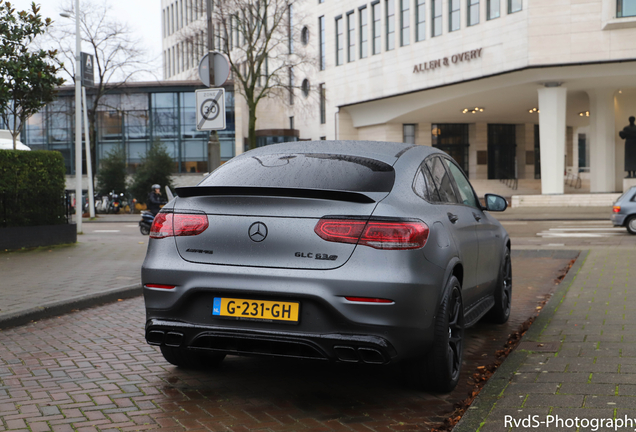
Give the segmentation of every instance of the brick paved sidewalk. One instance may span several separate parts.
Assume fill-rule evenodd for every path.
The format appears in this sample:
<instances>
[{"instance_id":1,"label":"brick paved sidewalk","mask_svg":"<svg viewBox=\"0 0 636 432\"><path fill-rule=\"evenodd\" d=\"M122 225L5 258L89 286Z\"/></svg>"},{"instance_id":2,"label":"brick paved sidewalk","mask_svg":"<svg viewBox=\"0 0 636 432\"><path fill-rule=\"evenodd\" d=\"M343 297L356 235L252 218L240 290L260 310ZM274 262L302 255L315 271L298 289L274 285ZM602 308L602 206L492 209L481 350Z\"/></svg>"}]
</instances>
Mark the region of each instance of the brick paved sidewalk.
<instances>
[{"instance_id":1,"label":"brick paved sidewalk","mask_svg":"<svg viewBox=\"0 0 636 432\"><path fill-rule=\"evenodd\" d=\"M138 215L102 215L96 223L90 222L83 225L84 234L78 236L78 244L24 251L0 252L0 328L24 324L32 320L65 313L71 310L141 294L140 271L147 249L148 237L141 235L137 226Z\"/></svg>"},{"instance_id":2,"label":"brick paved sidewalk","mask_svg":"<svg viewBox=\"0 0 636 432\"><path fill-rule=\"evenodd\" d=\"M585 431L600 430L634 430L636 426L636 323L635 280L629 278L630 264L636 263L636 252L632 249L611 249L607 248L583 253L560 288L526 335L521 344L491 379L473 405L453 431L458 432L536 431L575 430ZM625 423L625 416L634 420L632 424ZM610 426L607 419L615 419L616 423ZM601 428L601 418L606 422ZM577 428L576 417L580 420Z\"/></svg>"}]
</instances>

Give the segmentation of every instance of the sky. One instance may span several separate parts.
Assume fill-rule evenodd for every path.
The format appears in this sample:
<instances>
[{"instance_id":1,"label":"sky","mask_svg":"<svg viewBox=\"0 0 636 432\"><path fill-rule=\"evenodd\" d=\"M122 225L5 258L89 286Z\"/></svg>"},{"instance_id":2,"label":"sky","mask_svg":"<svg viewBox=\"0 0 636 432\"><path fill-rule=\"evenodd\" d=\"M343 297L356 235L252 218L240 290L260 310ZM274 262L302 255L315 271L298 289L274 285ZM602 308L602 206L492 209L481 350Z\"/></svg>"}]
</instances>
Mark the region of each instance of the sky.
<instances>
[{"instance_id":1,"label":"sky","mask_svg":"<svg viewBox=\"0 0 636 432\"><path fill-rule=\"evenodd\" d=\"M142 40L149 54L150 58L154 60L153 66L158 77L162 76L161 54L162 50L161 15L161 0L107 0L112 7L112 13L118 19L127 21L134 35ZM59 16L59 11L63 4L67 4L69 0L35 0L35 3L41 6L41 13L44 18L49 17L55 22L69 19ZM33 0L6 0L17 10L28 10Z\"/></svg>"}]
</instances>

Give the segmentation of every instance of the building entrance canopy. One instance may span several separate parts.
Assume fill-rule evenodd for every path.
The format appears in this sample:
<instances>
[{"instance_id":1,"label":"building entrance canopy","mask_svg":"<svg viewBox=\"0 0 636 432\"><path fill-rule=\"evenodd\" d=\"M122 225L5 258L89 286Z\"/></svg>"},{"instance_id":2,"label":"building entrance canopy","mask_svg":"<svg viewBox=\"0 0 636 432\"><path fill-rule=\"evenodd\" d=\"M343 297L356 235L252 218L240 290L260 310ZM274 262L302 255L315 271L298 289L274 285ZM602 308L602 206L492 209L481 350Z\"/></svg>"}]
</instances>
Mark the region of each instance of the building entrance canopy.
<instances>
[{"instance_id":1,"label":"building entrance canopy","mask_svg":"<svg viewBox=\"0 0 636 432\"><path fill-rule=\"evenodd\" d=\"M376 131L380 125L397 130L386 134L394 141L402 124L420 124L421 144L431 144L426 131L429 124L444 123L471 124L470 170L472 178L486 178L488 170L478 167L479 151L488 151L488 125L497 124L523 125L516 130L517 142L516 158L518 168L533 157L528 153L534 153L534 125L539 125L540 146L542 194L563 194L563 173L567 164L578 171L578 158L573 158L570 151L565 162L566 148L579 148L571 143L584 133L589 146L590 192L614 192L623 190L625 141L617 135L628 123L628 118L636 113L636 60L627 61L531 67L491 76L349 105L340 105L340 130L352 134L358 133L357 139L366 139L365 130ZM518 146L520 140L528 144ZM519 173L522 179L526 173Z\"/></svg>"}]
</instances>

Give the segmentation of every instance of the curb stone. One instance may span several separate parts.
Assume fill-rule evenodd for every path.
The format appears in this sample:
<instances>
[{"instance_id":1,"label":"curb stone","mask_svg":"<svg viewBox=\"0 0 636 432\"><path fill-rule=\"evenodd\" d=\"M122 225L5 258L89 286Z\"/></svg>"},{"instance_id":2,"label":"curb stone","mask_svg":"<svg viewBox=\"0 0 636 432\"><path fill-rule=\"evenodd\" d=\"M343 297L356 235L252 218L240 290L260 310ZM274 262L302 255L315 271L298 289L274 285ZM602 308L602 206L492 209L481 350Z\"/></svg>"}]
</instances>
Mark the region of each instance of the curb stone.
<instances>
[{"instance_id":1,"label":"curb stone","mask_svg":"<svg viewBox=\"0 0 636 432\"><path fill-rule=\"evenodd\" d=\"M3 316L0 317L0 329L19 326L34 321L46 318L62 315L78 309L84 309L107 303L115 302L119 299L126 299L142 295L143 291L141 284L136 284L127 286L115 288L98 293L84 295L46 304L42 306L35 307Z\"/></svg>"},{"instance_id":2,"label":"curb stone","mask_svg":"<svg viewBox=\"0 0 636 432\"><path fill-rule=\"evenodd\" d=\"M529 352L515 349L504 361L491 377L457 424L451 432L472 432L479 431L483 423L493 409L503 392L510 382L511 378L528 356ZM590 252L589 250L582 250L574 264L549 300L521 340L521 342L535 342L550 322L569 290Z\"/></svg>"}]
</instances>

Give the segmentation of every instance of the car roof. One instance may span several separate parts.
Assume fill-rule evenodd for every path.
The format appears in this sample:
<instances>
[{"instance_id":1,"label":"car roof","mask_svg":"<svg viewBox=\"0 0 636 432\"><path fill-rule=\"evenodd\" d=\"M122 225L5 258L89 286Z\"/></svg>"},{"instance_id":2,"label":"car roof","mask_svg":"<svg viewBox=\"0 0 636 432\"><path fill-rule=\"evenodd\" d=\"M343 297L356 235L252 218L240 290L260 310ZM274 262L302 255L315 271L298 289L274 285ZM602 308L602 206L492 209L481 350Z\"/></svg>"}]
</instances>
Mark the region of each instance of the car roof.
<instances>
[{"instance_id":1,"label":"car roof","mask_svg":"<svg viewBox=\"0 0 636 432\"><path fill-rule=\"evenodd\" d=\"M336 140L322 140L318 141L302 141L282 143L269 145L255 149L245 153L250 156L264 155L286 153L295 153L304 154L308 153L317 154L336 154L372 158L392 165L403 155L417 148L419 152L429 153L438 152L438 150L427 146L417 146L410 144L392 142L370 141Z\"/></svg>"}]
</instances>

